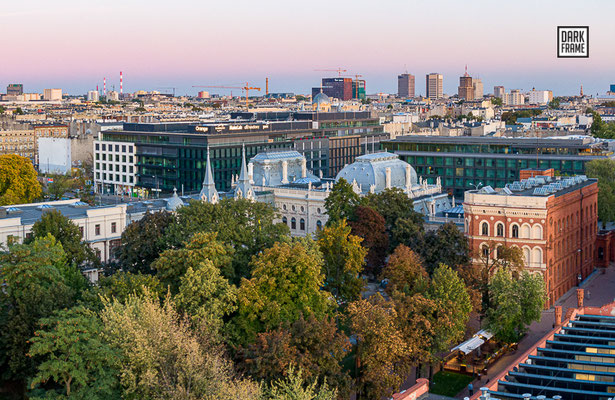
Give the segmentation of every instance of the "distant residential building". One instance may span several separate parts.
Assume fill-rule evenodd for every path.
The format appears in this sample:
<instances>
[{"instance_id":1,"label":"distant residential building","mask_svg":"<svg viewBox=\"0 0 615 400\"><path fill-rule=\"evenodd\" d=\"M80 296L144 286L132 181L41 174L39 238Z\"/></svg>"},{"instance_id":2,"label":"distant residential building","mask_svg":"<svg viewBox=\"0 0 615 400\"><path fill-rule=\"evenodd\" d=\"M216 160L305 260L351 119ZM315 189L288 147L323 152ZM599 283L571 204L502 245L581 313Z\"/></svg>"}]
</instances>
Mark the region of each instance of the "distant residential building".
<instances>
[{"instance_id":1,"label":"distant residential building","mask_svg":"<svg viewBox=\"0 0 615 400\"><path fill-rule=\"evenodd\" d=\"M35 144L35 164L39 164L41 162L38 153L38 139L43 138L69 138L69 126L61 124L51 124L49 125L40 125L34 126L34 131L36 143Z\"/></svg>"},{"instance_id":2,"label":"distant residential building","mask_svg":"<svg viewBox=\"0 0 615 400\"><path fill-rule=\"evenodd\" d=\"M0 130L0 155L9 154L16 154L30 159L33 163L35 162L36 142L36 138L34 130Z\"/></svg>"},{"instance_id":3,"label":"distant residential building","mask_svg":"<svg viewBox=\"0 0 615 400\"><path fill-rule=\"evenodd\" d=\"M411 74L406 73L398 75L398 96L402 98L415 98L415 76Z\"/></svg>"},{"instance_id":4,"label":"distant residential building","mask_svg":"<svg viewBox=\"0 0 615 400\"><path fill-rule=\"evenodd\" d=\"M58 101L62 100L62 89L59 89L55 88L53 89L44 89L43 98L43 100L48 101Z\"/></svg>"},{"instance_id":5,"label":"distant residential building","mask_svg":"<svg viewBox=\"0 0 615 400\"><path fill-rule=\"evenodd\" d=\"M23 94L23 84L9 84L7 87L7 95L12 96L19 96Z\"/></svg>"},{"instance_id":6,"label":"distant residential building","mask_svg":"<svg viewBox=\"0 0 615 400\"><path fill-rule=\"evenodd\" d=\"M477 78L473 79L474 99L482 99L484 95L484 90L482 80Z\"/></svg>"},{"instance_id":7,"label":"distant residential building","mask_svg":"<svg viewBox=\"0 0 615 400\"><path fill-rule=\"evenodd\" d=\"M494 86L494 96L497 98L503 99L505 95L505 90L504 86Z\"/></svg>"},{"instance_id":8,"label":"distant residential building","mask_svg":"<svg viewBox=\"0 0 615 400\"><path fill-rule=\"evenodd\" d=\"M107 101L119 101L119 93L116 91L109 91L106 97Z\"/></svg>"},{"instance_id":9,"label":"distant residential building","mask_svg":"<svg viewBox=\"0 0 615 400\"><path fill-rule=\"evenodd\" d=\"M474 90L473 81L472 77L468 74L466 66L466 70L463 76L460 77L460 83L458 89L458 95L460 99L469 100L474 100Z\"/></svg>"},{"instance_id":10,"label":"distant residential building","mask_svg":"<svg viewBox=\"0 0 615 400\"><path fill-rule=\"evenodd\" d=\"M87 98L88 101L97 102L99 101L99 92L95 90L90 90L92 91L88 91Z\"/></svg>"},{"instance_id":11,"label":"distant residential building","mask_svg":"<svg viewBox=\"0 0 615 400\"><path fill-rule=\"evenodd\" d=\"M588 179L583 175L555 178L552 169L534 171L522 171L520 180L506 185L504 189L495 191L490 185L465 192L464 205L465 230L469 240L470 254L474 254L473 263L480 264L487 258L497 258L498 246L516 247L522 250L526 268L531 273L538 273L544 278L547 295L546 309L550 307L563 295L592 273L598 227L597 206L597 179Z\"/></svg>"},{"instance_id":12,"label":"distant residential building","mask_svg":"<svg viewBox=\"0 0 615 400\"><path fill-rule=\"evenodd\" d=\"M426 75L426 97L430 99L439 99L443 97L443 75L436 73L431 73Z\"/></svg>"},{"instance_id":13,"label":"distant residential building","mask_svg":"<svg viewBox=\"0 0 615 400\"><path fill-rule=\"evenodd\" d=\"M528 95L528 103L534 105L544 105L549 103L553 99L553 95L552 91L548 90L538 90L532 89Z\"/></svg>"},{"instance_id":14,"label":"distant residential building","mask_svg":"<svg viewBox=\"0 0 615 400\"><path fill-rule=\"evenodd\" d=\"M521 105L525 104L525 97L521 91L516 89L514 89L509 93L505 94L503 99L503 103L507 105Z\"/></svg>"},{"instance_id":15,"label":"distant residential building","mask_svg":"<svg viewBox=\"0 0 615 400\"><path fill-rule=\"evenodd\" d=\"M209 99L210 97L210 93L206 91L199 91L197 97L201 99Z\"/></svg>"}]
</instances>

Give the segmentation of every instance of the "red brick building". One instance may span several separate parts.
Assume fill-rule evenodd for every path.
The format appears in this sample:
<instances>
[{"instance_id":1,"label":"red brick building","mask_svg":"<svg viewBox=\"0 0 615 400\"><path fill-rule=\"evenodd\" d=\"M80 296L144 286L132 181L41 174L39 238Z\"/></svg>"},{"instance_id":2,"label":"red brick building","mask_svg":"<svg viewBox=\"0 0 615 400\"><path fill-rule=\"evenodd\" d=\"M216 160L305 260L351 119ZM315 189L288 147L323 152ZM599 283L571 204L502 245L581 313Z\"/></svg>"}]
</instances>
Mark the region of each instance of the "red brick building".
<instances>
[{"instance_id":1,"label":"red brick building","mask_svg":"<svg viewBox=\"0 0 615 400\"><path fill-rule=\"evenodd\" d=\"M481 253L485 257L495 257L487 251L489 243L520 248L523 253L527 270L533 273L540 273L544 276L548 299L546 306L550 307L561 296L587 276L593 271L597 228L597 180L579 176L554 179L552 170L540 172L549 174L538 176L527 171L519 175L529 178L506 185L506 188L497 190L487 187L466 192L464 203L465 232L476 264L481 263Z\"/></svg>"}]
</instances>

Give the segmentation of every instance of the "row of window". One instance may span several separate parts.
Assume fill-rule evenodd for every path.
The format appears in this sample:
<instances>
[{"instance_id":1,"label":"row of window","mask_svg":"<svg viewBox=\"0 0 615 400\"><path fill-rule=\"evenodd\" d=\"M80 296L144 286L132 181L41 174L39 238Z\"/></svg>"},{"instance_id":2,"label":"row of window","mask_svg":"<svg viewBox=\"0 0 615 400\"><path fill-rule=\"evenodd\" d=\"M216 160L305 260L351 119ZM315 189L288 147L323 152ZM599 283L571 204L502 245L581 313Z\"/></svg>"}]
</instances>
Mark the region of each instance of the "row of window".
<instances>
[{"instance_id":1,"label":"row of window","mask_svg":"<svg viewBox=\"0 0 615 400\"><path fill-rule=\"evenodd\" d=\"M115 152L120 152L120 151L124 153L128 151L130 153L134 152L133 151L133 146L131 145L108 144L102 143L97 143L95 144L95 148L98 152L102 147L102 151L114 151L114 146L115 148Z\"/></svg>"},{"instance_id":2,"label":"row of window","mask_svg":"<svg viewBox=\"0 0 615 400\"><path fill-rule=\"evenodd\" d=\"M538 224L534 224L532 228L527 222L520 226L516 223L512 223L510 227L509 237L514 238L542 239L542 226ZM495 236L500 237L505 237L505 227L503 222L497 222L495 226ZM481 228L481 236L490 236L490 225L488 221L483 221L480 226Z\"/></svg>"},{"instance_id":3,"label":"row of window","mask_svg":"<svg viewBox=\"0 0 615 400\"><path fill-rule=\"evenodd\" d=\"M290 218L290 229L292 230L296 230L297 228L297 221L295 217ZM306 230L306 225L305 220L306 219L302 218L299 221L299 230L304 231ZM317 230L321 230L322 228L322 222L318 219L316 223L317 229ZM283 216L282 221L285 225L288 225L288 218Z\"/></svg>"},{"instance_id":4,"label":"row of window","mask_svg":"<svg viewBox=\"0 0 615 400\"><path fill-rule=\"evenodd\" d=\"M103 153L96 153L95 158L98 162L99 160L106 161L114 161L114 158L115 158L115 162L120 162L120 155L116 153L115 157L111 154L107 157L107 154ZM134 162L134 158L132 155L127 157L126 155L122 155L121 158L121 162L127 162L132 163Z\"/></svg>"},{"instance_id":5,"label":"row of window","mask_svg":"<svg viewBox=\"0 0 615 400\"><path fill-rule=\"evenodd\" d=\"M95 224L94 231L95 229L95 236L100 236L101 234L101 224ZM111 222L110 229L112 234L113 233L117 233L117 223L115 222ZM79 226L79 230L81 235L81 238L84 238L84 228L83 226Z\"/></svg>"},{"instance_id":6,"label":"row of window","mask_svg":"<svg viewBox=\"0 0 615 400\"><path fill-rule=\"evenodd\" d=\"M113 171L113 164L108 164L108 165L104 163L101 164L97 162L96 165L96 170L100 170L102 165L102 170L111 171ZM128 172L133 173L133 166L131 165L127 167L126 165L122 165L121 168L121 172L125 172L124 173ZM115 164L115 170L116 172L120 172L120 164Z\"/></svg>"}]
</instances>

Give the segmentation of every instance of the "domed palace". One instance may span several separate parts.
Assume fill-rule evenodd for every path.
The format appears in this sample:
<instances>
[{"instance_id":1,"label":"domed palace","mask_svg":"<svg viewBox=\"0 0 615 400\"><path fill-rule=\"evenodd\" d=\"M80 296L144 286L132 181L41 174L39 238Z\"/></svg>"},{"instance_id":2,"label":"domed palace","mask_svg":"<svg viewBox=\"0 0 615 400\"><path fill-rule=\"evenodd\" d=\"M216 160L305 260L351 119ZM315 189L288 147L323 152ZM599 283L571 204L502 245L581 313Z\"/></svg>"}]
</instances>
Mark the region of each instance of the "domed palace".
<instances>
[{"instance_id":1,"label":"domed palace","mask_svg":"<svg viewBox=\"0 0 615 400\"><path fill-rule=\"evenodd\" d=\"M454 206L454 200L449 197L447 193L443 193L439 178L435 184L428 184L426 180L419 178L411 165L399 159L398 155L386 152L371 153L357 157L353 163L345 166L334 179L320 179L307 170L305 157L296 151L261 152L251 159L248 168L248 173L256 194L256 201L264 201L273 204L280 213L282 222L288 225L293 236L305 236L313 233L322 228L328 219L324 203L335 182L343 178L350 183L357 194L364 195L381 192L388 188L399 188L413 199L415 210L429 217L450 209Z\"/></svg>"}]
</instances>

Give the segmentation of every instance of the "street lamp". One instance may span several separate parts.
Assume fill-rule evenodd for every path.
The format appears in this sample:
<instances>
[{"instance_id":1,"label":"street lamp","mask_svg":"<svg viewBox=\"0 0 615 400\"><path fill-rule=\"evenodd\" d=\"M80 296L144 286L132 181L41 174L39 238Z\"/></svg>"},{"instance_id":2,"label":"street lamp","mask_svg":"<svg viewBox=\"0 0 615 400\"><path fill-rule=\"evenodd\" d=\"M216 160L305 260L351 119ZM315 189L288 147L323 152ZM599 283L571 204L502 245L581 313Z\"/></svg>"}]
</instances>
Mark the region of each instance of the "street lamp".
<instances>
[{"instance_id":1,"label":"street lamp","mask_svg":"<svg viewBox=\"0 0 615 400\"><path fill-rule=\"evenodd\" d=\"M482 182L480 182L476 184L469 184L475 188L475 190L477 190L482 186L483 186Z\"/></svg>"}]
</instances>

